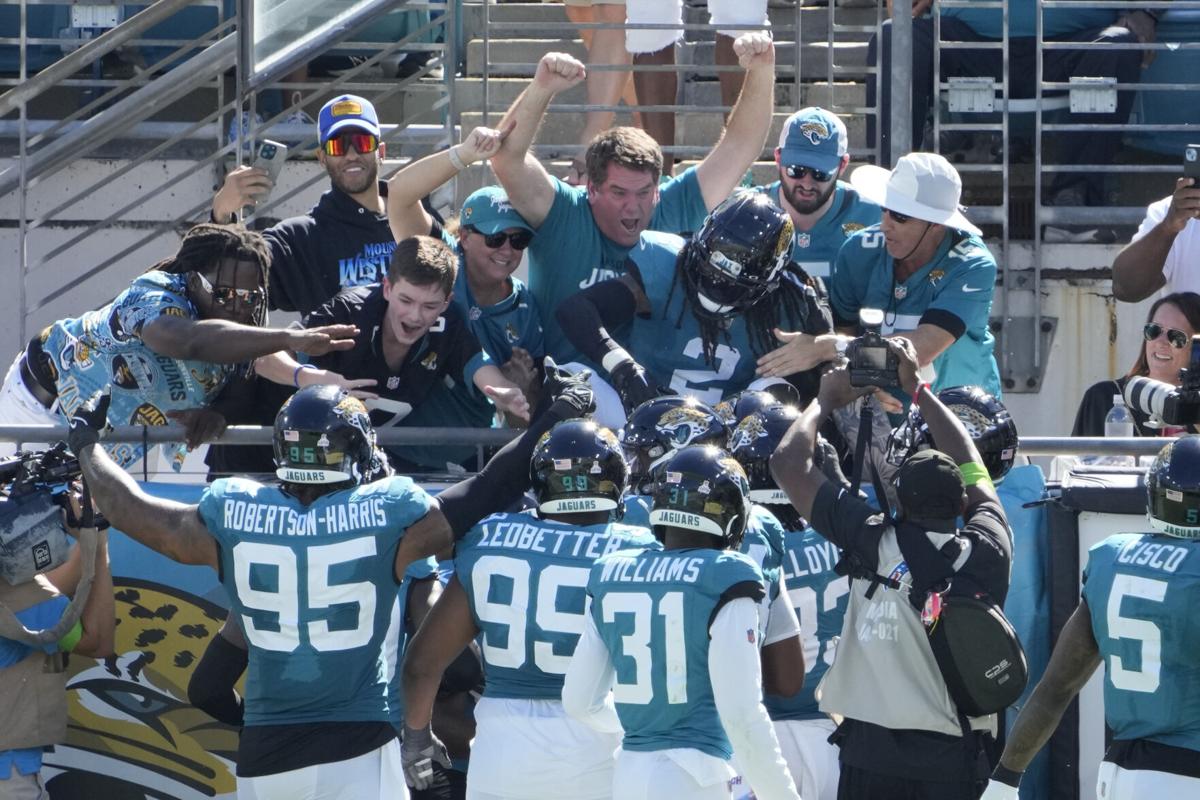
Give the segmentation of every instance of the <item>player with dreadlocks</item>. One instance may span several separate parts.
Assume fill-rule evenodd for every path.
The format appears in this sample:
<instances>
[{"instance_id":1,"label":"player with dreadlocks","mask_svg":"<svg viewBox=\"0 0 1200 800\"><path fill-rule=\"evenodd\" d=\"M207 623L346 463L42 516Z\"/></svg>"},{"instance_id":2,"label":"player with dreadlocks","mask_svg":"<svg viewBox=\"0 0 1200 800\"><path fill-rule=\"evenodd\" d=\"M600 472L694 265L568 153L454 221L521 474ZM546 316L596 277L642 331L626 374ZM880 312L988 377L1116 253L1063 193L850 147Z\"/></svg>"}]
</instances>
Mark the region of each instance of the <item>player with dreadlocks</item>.
<instances>
[{"instance_id":1,"label":"player with dreadlocks","mask_svg":"<svg viewBox=\"0 0 1200 800\"><path fill-rule=\"evenodd\" d=\"M665 389L712 404L734 392L747 388L755 378L755 359L775 347L774 331L780 327L816 333L831 330L831 321L802 270L790 262L793 228L789 216L764 195L740 191L715 208L692 239L647 230L629 255L624 276L597 284L560 303L556 319L572 344L606 371L627 412ZM802 373L791 378L806 399L816 395L817 377ZM629 353L608 333L630 325Z\"/></svg>"},{"instance_id":2,"label":"player with dreadlocks","mask_svg":"<svg viewBox=\"0 0 1200 800\"><path fill-rule=\"evenodd\" d=\"M186 234L176 254L152 266L108 304L76 317L58 320L34 336L9 369L0 392L0 418L11 424L63 424L86 398L110 385L112 399L107 418L112 425L165 425L171 419L185 426L187 446L194 447L224 431L224 417L207 407L233 372L260 356L286 349L316 355L351 346L355 327L342 325L303 330L265 328L265 303L270 257L262 236L236 226L200 224ZM127 443L108 446L113 459L126 468L145 454L141 444ZM305 383L326 376L305 370Z\"/></svg>"}]
</instances>

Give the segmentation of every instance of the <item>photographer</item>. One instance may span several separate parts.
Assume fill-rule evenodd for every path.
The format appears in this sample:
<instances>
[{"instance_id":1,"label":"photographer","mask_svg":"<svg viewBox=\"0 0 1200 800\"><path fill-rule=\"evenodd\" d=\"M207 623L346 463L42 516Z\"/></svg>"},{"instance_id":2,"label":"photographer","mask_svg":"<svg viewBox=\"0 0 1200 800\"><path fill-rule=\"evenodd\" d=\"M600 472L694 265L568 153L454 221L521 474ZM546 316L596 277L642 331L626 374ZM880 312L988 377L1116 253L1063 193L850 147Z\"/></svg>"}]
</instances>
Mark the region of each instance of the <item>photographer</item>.
<instances>
[{"instance_id":1,"label":"photographer","mask_svg":"<svg viewBox=\"0 0 1200 800\"><path fill-rule=\"evenodd\" d=\"M48 797L40 774L43 748L64 741L67 733L66 653L99 658L112 654L115 622L114 598L105 531L92 531L97 538L93 579L79 620L56 642L37 647L0 635L0 708L4 709L4 723L0 728L0 796L13 800L39 800ZM65 563L15 587L0 579L0 603L15 615L16 621L31 631L50 628L58 623L80 583L83 569L80 546L75 546ZM70 498L73 511L78 512L79 496L73 492ZM78 538L79 530L68 527L67 531Z\"/></svg>"},{"instance_id":2,"label":"photographer","mask_svg":"<svg viewBox=\"0 0 1200 800\"><path fill-rule=\"evenodd\" d=\"M910 457L897 472L898 517L912 526L891 522L861 500L829 482L812 461L817 426L856 394L843 368L825 374L818 399L804 411L771 458L771 471L797 510L822 535L844 551L851 580L850 599L836 660L821 685L820 710L845 718L832 740L840 746L840 798L902 797L917 800L973 800L983 791L989 770L985 751L997 728L994 715L969 719L955 707L922 623L947 581L973 590L1002 605L1008 589L1012 535L985 467L962 424L917 377L917 355L911 343L900 338L889 340L889 348L899 361L900 388L912 395L941 451L928 449Z\"/></svg>"}]
</instances>

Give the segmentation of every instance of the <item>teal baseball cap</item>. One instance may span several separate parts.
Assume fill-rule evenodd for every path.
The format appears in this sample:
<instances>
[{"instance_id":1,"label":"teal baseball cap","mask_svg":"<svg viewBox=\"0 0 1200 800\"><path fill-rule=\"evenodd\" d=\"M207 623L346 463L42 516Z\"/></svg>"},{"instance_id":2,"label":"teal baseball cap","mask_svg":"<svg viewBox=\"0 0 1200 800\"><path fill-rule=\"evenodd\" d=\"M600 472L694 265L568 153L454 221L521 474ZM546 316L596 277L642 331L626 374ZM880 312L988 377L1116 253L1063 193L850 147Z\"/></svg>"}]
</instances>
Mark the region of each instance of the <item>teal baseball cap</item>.
<instances>
[{"instance_id":1,"label":"teal baseball cap","mask_svg":"<svg viewBox=\"0 0 1200 800\"><path fill-rule=\"evenodd\" d=\"M472 193L465 201L460 214L460 221L463 226L468 226L484 234L493 234L512 228L519 228L536 232L512 206L504 190L498 186L487 186Z\"/></svg>"},{"instance_id":2,"label":"teal baseball cap","mask_svg":"<svg viewBox=\"0 0 1200 800\"><path fill-rule=\"evenodd\" d=\"M848 149L848 136L845 124L836 114L819 107L807 107L792 114L785 122L779 139L780 163L784 166L798 165L829 173L837 169Z\"/></svg>"}]
</instances>

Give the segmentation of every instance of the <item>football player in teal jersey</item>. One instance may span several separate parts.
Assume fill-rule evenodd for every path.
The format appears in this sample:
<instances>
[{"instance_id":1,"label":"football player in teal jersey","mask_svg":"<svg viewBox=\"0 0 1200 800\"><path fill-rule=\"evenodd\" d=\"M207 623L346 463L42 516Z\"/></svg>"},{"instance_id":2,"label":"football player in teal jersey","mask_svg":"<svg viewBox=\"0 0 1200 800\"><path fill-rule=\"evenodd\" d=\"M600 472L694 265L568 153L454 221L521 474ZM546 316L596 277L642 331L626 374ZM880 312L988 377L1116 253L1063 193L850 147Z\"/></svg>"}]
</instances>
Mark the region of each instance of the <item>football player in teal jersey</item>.
<instances>
[{"instance_id":1,"label":"football player in teal jersey","mask_svg":"<svg viewBox=\"0 0 1200 800\"><path fill-rule=\"evenodd\" d=\"M865 307L884 311L883 335L902 334L914 344L923 372L932 367L937 376L930 378L934 391L961 385L978 385L999 399L1001 386L988 322L997 271L995 259L982 241L980 232L960 211L961 181L955 168L939 154L912 153L903 157L891 172L867 164L855 170L850 181L861 195L885 207L880 224L855 233L838 252L829 286L836 334L815 337L801 331L782 334L782 345L758 361L761 375L785 377L843 355L851 338L858 333L859 313Z\"/></svg>"},{"instance_id":2,"label":"football player in teal jersey","mask_svg":"<svg viewBox=\"0 0 1200 800\"><path fill-rule=\"evenodd\" d=\"M1022 773L1054 731L1064 711L1102 662L1105 666L1103 686L1105 721L1113 736L1099 771L1096 796L1101 800L1200 797L1200 691L1200 625L1194 612L1200 602L1200 435L1186 435L1164 447L1146 475L1147 510L1151 532L1117 534L1090 548L1081 602L1061 632L1044 675L1014 723L999 763L983 796L984 800L1016 800Z\"/></svg>"},{"instance_id":3,"label":"football player in teal jersey","mask_svg":"<svg viewBox=\"0 0 1200 800\"><path fill-rule=\"evenodd\" d=\"M768 694L764 700L792 776L804 800L836 800L839 769L837 748L827 741L836 728L831 718L819 710L814 692L834 658L837 638L841 633L849 588L848 579L833 569L842 555L837 546L823 538L795 511L769 471L769 458L800 413L795 407L775 403L746 416L730 434L729 451L748 473L750 501L763 504L785 527L783 571L789 597L799 621L803 650L804 685L801 691L790 697Z\"/></svg>"},{"instance_id":4,"label":"football player in teal jersey","mask_svg":"<svg viewBox=\"0 0 1200 800\"><path fill-rule=\"evenodd\" d=\"M820 334L832 328L812 286L789 264L793 227L788 215L761 193L742 191L727 199L708 216L698 233L688 242L675 235L647 231L630 253L625 275L589 288L561 302L555 314L565 334L592 362L603 365L627 412L659 393L659 386L713 405L725 396L749 387L755 376L755 359L776 346L774 331L780 327ZM792 375L791 379L815 397L816 375ZM628 352L609 333L631 324Z\"/></svg>"},{"instance_id":5,"label":"football player in teal jersey","mask_svg":"<svg viewBox=\"0 0 1200 800\"><path fill-rule=\"evenodd\" d=\"M411 644L403 665L407 713L403 750L406 776L413 787L422 789L430 774L431 760L445 755L430 729L434 700L443 670L466 644L478 636L486 675L486 689L474 712L477 726L467 779L469 797L492 800L550 800L563 797L598 800L611 797L613 753L620 741L612 732L598 732L565 715L561 700L563 676L585 621L585 588L592 563L603 554L625 549L661 549L649 530L615 523L629 473L615 435L590 420L562 421L542 437L528 466L538 514L502 513L483 518L456 546L455 575Z\"/></svg>"},{"instance_id":6,"label":"football player in teal jersey","mask_svg":"<svg viewBox=\"0 0 1200 800\"><path fill-rule=\"evenodd\" d=\"M453 540L450 525L433 500L406 476L363 483L373 465L375 436L364 403L334 386L313 386L300 390L282 407L275 421L274 442L280 485L271 487L240 478L220 479L207 486L197 506L149 496L96 445L104 421L108 395L95 395L77 413L69 435L97 503L116 528L174 560L217 568L249 645L249 664L237 767L239 796L256 798L331 797L390 798L405 794L392 707L396 701L386 656L397 589L409 563L447 548Z\"/></svg>"},{"instance_id":7,"label":"football player in teal jersey","mask_svg":"<svg viewBox=\"0 0 1200 800\"><path fill-rule=\"evenodd\" d=\"M764 595L763 574L751 559L737 552L749 515L747 478L738 463L714 446L689 446L673 453L662 465L661 479L655 486L651 522L666 549L623 551L604 556L593 566L586 589L591 601L587 623L565 678L562 703L570 714L605 732L625 732L615 768L612 796L634 800L670 798L728 798L731 754L737 752L740 768L760 799L798 798L763 704L759 657L760 603Z\"/></svg>"},{"instance_id":8,"label":"football player in teal jersey","mask_svg":"<svg viewBox=\"0 0 1200 800\"><path fill-rule=\"evenodd\" d=\"M653 487L660 478L659 467L675 451L691 445L709 445L725 448L729 430L715 410L691 398L669 395L651 399L635 409L620 434L631 473L630 489L625 498L624 523L649 527ZM778 519L763 506L753 502L739 551L750 556L763 572L767 589L763 602L761 640L764 683L770 692L790 697L800 690L803 676L799 643L799 624L789 602L781 571L784 555L784 530Z\"/></svg>"},{"instance_id":9,"label":"football player in teal jersey","mask_svg":"<svg viewBox=\"0 0 1200 800\"><path fill-rule=\"evenodd\" d=\"M792 258L811 277L818 282L824 298L834 261L839 249L849 236L857 231L880 222L881 209L877 204L866 199L841 178L849 163L847 130L845 124L836 114L818 107L808 107L795 112L784 123L774 158L779 170L778 181L754 188L765 193L788 213L795 227Z\"/></svg>"}]
</instances>

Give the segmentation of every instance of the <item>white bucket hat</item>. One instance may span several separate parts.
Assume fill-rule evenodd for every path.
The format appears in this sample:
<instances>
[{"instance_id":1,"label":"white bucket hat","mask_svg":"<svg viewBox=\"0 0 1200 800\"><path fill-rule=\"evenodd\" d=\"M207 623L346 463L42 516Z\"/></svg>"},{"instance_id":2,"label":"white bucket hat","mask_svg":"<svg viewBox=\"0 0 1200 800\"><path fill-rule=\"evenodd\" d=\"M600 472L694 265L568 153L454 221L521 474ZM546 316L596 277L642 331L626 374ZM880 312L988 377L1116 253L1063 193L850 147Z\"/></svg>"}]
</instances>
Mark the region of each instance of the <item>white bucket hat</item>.
<instances>
[{"instance_id":1,"label":"white bucket hat","mask_svg":"<svg viewBox=\"0 0 1200 800\"><path fill-rule=\"evenodd\" d=\"M872 165L863 165L854 170L850 179L851 184L864 198L885 208L911 217L980 235L981 231L967 219L959 203L962 185L958 171L942 156L934 153L914 152L902 157L891 171Z\"/></svg>"}]
</instances>

